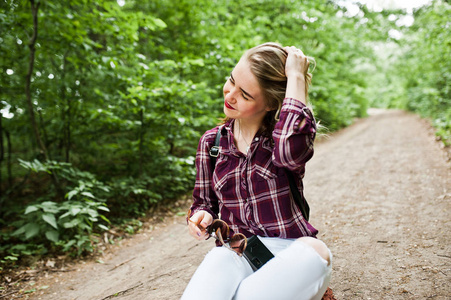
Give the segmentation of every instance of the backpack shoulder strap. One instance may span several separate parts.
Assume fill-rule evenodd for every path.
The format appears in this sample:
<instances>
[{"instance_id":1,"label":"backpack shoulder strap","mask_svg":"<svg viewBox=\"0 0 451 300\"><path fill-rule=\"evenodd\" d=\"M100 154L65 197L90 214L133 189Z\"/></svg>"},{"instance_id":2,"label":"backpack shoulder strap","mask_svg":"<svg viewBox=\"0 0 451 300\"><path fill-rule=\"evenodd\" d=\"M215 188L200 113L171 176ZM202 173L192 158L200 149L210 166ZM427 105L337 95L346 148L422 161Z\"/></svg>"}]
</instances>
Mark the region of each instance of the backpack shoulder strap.
<instances>
[{"instance_id":1,"label":"backpack shoulder strap","mask_svg":"<svg viewBox=\"0 0 451 300\"><path fill-rule=\"evenodd\" d=\"M221 133L222 126L218 128L216 135L214 144L210 149L209 153L211 160L212 169L214 169L214 168L216 164L216 159L219 155L219 145L220 141Z\"/></svg>"},{"instance_id":2,"label":"backpack shoulder strap","mask_svg":"<svg viewBox=\"0 0 451 300\"><path fill-rule=\"evenodd\" d=\"M290 188L291 193L295 202L301 211L303 216L305 220L309 221L309 215L310 209L308 204L305 198L302 197L300 192L295 181L294 176L292 172L286 169L285 168L286 174L287 178L288 177Z\"/></svg>"}]
</instances>

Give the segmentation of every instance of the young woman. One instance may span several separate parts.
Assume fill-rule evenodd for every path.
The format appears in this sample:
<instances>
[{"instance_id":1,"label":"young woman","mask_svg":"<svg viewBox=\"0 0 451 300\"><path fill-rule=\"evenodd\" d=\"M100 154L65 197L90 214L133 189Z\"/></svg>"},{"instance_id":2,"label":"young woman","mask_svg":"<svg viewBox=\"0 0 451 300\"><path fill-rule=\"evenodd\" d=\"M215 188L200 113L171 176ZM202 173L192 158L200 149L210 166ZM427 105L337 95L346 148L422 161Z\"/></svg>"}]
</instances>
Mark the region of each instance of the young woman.
<instances>
[{"instance_id":1,"label":"young woman","mask_svg":"<svg viewBox=\"0 0 451 300\"><path fill-rule=\"evenodd\" d=\"M317 230L307 222L292 197L286 171L292 172L302 196L302 180L305 170L305 163L312 157L316 126L311 110L307 106L307 94L311 76L308 72L309 61L302 51L294 47L283 47L274 43L266 43L248 50L241 58L223 87L225 120L224 124L208 131L201 137L196 157L197 174L193 196L194 200L188 218L189 233L199 241L210 237L209 228L215 219L222 219L230 227L230 234L241 234L249 238L255 234L275 256L255 272L244 257L226 247L217 247L210 251L194 274L181 299L235 299L239 300L260 299L320 299L326 290L331 276L331 253L323 242L315 238ZM219 155L212 166L209 151L214 144L217 131L220 130Z\"/></svg>"}]
</instances>

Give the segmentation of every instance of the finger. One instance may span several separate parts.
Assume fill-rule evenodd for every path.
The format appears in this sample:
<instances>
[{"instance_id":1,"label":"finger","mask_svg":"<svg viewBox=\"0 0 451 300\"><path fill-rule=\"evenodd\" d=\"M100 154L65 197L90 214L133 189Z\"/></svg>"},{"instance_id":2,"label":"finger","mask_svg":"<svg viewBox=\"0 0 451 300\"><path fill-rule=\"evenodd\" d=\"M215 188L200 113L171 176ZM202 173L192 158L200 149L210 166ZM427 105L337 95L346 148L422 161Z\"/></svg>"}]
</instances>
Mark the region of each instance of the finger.
<instances>
[{"instance_id":1,"label":"finger","mask_svg":"<svg viewBox=\"0 0 451 300\"><path fill-rule=\"evenodd\" d=\"M206 229L209 226L205 224L209 224L209 220L203 222L204 224L199 224L200 221L201 223L203 219L203 214L199 215L193 216L189 221L189 233L198 240L202 240L206 239L210 236L209 235ZM205 214L208 215L210 214Z\"/></svg>"},{"instance_id":2,"label":"finger","mask_svg":"<svg viewBox=\"0 0 451 300\"><path fill-rule=\"evenodd\" d=\"M202 236L202 229L204 228L200 228L198 217L198 216L193 215L188 221L189 233L196 238L198 238Z\"/></svg>"},{"instance_id":3,"label":"finger","mask_svg":"<svg viewBox=\"0 0 451 300\"><path fill-rule=\"evenodd\" d=\"M201 226L201 225L196 222L190 222L190 224L189 224L191 232L195 234L197 236L201 236L202 232L205 231L205 228Z\"/></svg>"},{"instance_id":4,"label":"finger","mask_svg":"<svg viewBox=\"0 0 451 300\"><path fill-rule=\"evenodd\" d=\"M299 49L294 46L290 46L288 47L284 47L284 50L289 54L293 54L298 57L305 57L305 55L302 50Z\"/></svg>"},{"instance_id":5,"label":"finger","mask_svg":"<svg viewBox=\"0 0 451 300\"><path fill-rule=\"evenodd\" d=\"M192 224L189 229L190 235L191 235L198 240L200 240L204 239L206 231L204 229L203 233L202 230L196 225Z\"/></svg>"},{"instance_id":6,"label":"finger","mask_svg":"<svg viewBox=\"0 0 451 300\"><path fill-rule=\"evenodd\" d=\"M190 221L188 225L189 233L194 236L198 235L196 233L197 229L197 225L193 223Z\"/></svg>"},{"instance_id":7,"label":"finger","mask_svg":"<svg viewBox=\"0 0 451 300\"><path fill-rule=\"evenodd\" d=\"M200 211L194 214L193 214L189 220L189 222L195 225L201 229L201 230L205 229L205 226L202 226L201 223L204 217L205 213L206 212Z\"/></svg>"},{"instance_id":8,"label":"finger","mask_svg":"<svg viewBox=\"0 0 451 300\"><path fill-rule=\"evenodd\" d=\"M205 214L203 218L200 223L200 225L204 228L208 228L206 227L210 226L213 221L213 217L209 214Z\"/></svg>"},{"instance_id":9,"label":"finger","mask_svg":"<svg viewBox=\"0 0 451 300\"><path fill-rule=\"evenodd\" d=\"M192 236L199 240L206 239L210 236L209 235L206 229L213 222L213 218L211 214L205 211L199 211L194 214L188 219L189 227L189 231Z\"/></svg>"},{"instance_id":10,"label":"finger","mask_svg":"<svg viewBox=\"0 0 451 300\"><path fill-rule=\"evenodd\" d=\"M303 55L304 57L304 54L302 50L295 47L294 48L293 53L295 53L297 55L302 57Z\"/></svg>"},{"instance_id":11,"label":"finger","mask_svg":"<svg viewBox=\"0 0 451 300\"><path fill-rule=\"evenodd\" d=\"M287 46L283 48L288 54L291 53L295 52L296 51L296 47L292 46Z\"/></svg>"}]
</instances>

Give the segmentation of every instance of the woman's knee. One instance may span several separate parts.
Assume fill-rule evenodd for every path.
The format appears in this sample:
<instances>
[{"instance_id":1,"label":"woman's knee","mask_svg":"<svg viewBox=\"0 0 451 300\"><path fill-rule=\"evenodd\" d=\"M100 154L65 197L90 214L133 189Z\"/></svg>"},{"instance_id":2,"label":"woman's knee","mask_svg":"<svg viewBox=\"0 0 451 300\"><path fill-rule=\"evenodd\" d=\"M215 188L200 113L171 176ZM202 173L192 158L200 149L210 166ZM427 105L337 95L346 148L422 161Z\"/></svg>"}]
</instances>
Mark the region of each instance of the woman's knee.
<instances>
[{"instance_id":1,"label":"woman's knee","mask_svg":"<svg viewBox=\"0 0 451 300\"><path fill-rule=\"evenodd\" d=\"M322 258L328 262L328 265L330 265L331 259L329 250L325 243L315 238L309 237L302 237L297 240L312 247Z\"/></svg>"},{"instance_id":2,"label":"woman's knee","mask_svg":"<svg viewBox=\"0 0 451 300\"><path fill-rule=\"evenodd\" d=\"M222 268L236 267L240 268L250 267L244 258L239 256L234 252L224 247L215 247L207 253L205 257L203 262L214 265L217 267Z\"/></svg>"},{"instance_id":3,"label":"woman's knee","mask_svg":"<svg viewBox=\"0 0 451 300\"><path fill-rule=\"evenodd\" d=\"M214 261L220 261L230 259L231 256L229 252L231 251L229 250L224 247L215 247L208 252L205 258L206 259L210 259Z\"/></svg>"}]
</instances>

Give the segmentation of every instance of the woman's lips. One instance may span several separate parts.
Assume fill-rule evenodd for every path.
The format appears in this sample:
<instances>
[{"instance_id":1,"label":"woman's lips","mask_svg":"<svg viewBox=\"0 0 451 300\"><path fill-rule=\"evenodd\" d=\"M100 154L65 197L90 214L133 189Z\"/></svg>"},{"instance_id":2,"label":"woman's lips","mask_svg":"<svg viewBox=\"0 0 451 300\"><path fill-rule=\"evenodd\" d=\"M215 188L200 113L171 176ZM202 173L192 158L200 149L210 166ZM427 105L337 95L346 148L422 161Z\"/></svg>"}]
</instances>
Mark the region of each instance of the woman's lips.
<instances>
[{"instance_id":1,"label":"woman's lips","mask_svg":"<svg viewBox=\"0 0 451 300\"><path fill-rule=\"evenodd\" d=\"M225 105L228 109L235 110L227 101L225 101Z\"/></svg>"}]
</instances>

